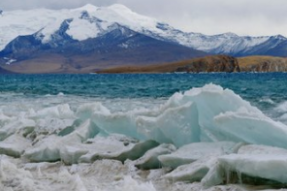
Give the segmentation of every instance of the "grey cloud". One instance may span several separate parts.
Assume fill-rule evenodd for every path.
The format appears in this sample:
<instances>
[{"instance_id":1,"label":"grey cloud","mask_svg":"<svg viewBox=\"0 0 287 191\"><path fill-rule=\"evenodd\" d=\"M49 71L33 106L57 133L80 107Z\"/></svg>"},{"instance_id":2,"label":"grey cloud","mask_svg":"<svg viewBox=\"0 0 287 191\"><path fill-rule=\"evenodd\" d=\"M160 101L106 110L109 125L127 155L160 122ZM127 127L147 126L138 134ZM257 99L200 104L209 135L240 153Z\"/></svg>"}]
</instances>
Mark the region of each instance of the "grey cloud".
<instances>
[{"instance_id":1,"label":"grey cloud","mask_svg":"<svg viewBox=\"0 0 287 191\"><path fill-rule=\"evenodd\" d=\"M82 6L89 3L92 4L99 6L106 6L112 4L116 2L116 0L1 0L0 3L0 8L4 9L5 10L26 9L43 8L55 9L68 8L74 8Z\"/></svg>"},{"instance_id":2,"label":"grey cloud","mask_svg":"<svg viewBox=\"0 0 287 191\"><path fill-rule=\"evenodd\" d=\"M233 32L242 35L267 35L282 34L287 36L287 27L285 26L287 22L287 17L285 17L287 5L287 0L50 0L46 1L38 0L0 0L0 8L5 10L22 9L27 9L43 7L54 9L79 7L89 3L99 6L106 6L115 3L120 3L125 5L138 13L153 17L168 23L175 27L179 28L186 31L199 32L207 34L215 34L227 32Z\"/></svg>"},{"instance_id":3,"label":"grey cloud","mask_svg":"<svg viewBox=\"0 0 287 191\"><path fill-rule=\"evenodd\" d=\"M251 35L255 36L262 35L269 35L282 34L287 36L287 17L286 16L287 0L168 0L147 0L143 1L127 0L118 0L140 13L154 17L167 22L174 26L186 31L199 32L207 34L216 34L228 32L233 32L242 35Z\"/></svg>"}]
</instances>

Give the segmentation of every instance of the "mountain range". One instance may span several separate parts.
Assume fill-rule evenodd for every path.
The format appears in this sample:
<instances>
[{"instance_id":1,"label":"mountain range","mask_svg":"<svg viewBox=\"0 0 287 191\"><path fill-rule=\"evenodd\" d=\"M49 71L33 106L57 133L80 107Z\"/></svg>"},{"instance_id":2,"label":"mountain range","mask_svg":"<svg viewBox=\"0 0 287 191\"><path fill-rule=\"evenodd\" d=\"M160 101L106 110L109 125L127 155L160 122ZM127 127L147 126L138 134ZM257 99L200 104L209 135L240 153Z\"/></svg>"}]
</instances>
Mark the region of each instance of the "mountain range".
<instances>
[{"instance_id":1,"label":"mountain range","mask_svg":"<svg viewBox=\"0 0 287 191\"><path fill-rule=\"evenodd\" d=\"M281 35L256 37L246 36L239 36L232 33L228 33L210 36L198 33L186 32L176 29L167 24L145 16L136 13L123 5L117 4L107 7L98 7L89 4L85 6L75 9L52 10L44 9L39 9L23 11L3 11L0 17L0 66L9 71L24 73L80 73L93 72L105 68L113 66L132 65L145 65L172 62L210 55L221 54L232 56L265 55L282 57L287 56L287 38Z\"/></svg>"}]
</instances>

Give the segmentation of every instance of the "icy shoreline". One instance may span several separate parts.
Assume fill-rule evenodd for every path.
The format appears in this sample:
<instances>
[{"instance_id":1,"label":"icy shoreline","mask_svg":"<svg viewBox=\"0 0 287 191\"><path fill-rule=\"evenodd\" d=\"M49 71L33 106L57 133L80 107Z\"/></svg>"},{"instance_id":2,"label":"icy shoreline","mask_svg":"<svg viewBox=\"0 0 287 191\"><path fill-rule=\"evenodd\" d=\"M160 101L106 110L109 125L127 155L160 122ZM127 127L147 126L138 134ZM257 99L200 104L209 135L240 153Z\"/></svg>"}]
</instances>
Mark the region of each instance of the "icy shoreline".
<instances>
[{"instance_id":1,"label":"icy shoreline","mask_svg":"<svg viewBox=\"0 0 287 191\"><path fill-rule=\"evenodd\" d=\"M70 104L62 104L36 109L21 110L12 114L8 107L0 109L0 152L1 156L0 167L0 190L44 190L69 190L73 191L116 190L209 190L261 190L265 188L285 188L287 183L287 138L287 126L266 116L258 109L230 90L210 84L200 88L194 88L184 93L176 93L165 103L153 108L135 109L123 112L112 111L99 102L82 104L75 109L71 109Z\"/></svg>"}]
</instances>

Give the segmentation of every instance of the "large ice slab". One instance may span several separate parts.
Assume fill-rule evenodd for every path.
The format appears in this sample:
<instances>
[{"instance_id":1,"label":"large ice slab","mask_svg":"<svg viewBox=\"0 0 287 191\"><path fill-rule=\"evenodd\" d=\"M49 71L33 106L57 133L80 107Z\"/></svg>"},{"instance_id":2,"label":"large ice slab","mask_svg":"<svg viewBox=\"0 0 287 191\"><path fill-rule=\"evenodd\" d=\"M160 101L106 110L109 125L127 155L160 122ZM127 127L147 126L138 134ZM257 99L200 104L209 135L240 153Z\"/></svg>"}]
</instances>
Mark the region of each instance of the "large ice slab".
<instances>
[{"instance_id":1,"label":"large ice slab","mask_svg":"<svg viewBox=\"0 0 287 191\"><path fill-rule=\"evenodd\" d=\"M160 161L158 160L158 156L168 154L175 151L176 149L174 145L170 144L161 144L161 145L146 152L142 157L135 161L135 166L141 169L154 169L161 168L162 166Z\"/></svg>"},{"instance_id":2,"label":"large ice slab","mask_svg":"<svg viewBox=\"0 0 287 191\"><path fill-rule=\"evenodd\" d=\"M199 141L199 128L197 120L197 111L194 105L189 102L185 104L177 106L172 105L169 101L167 104L160 108L153 110L144 110L132 111L124 113L122 112L111 114L104 109L101 108L100 111L95 111L92 116L94 123L98 125L101 130L108 133L117 133L124 134L131 137L141 140L151 139L163 143L172 143L179 146L192 142ZM88 115L82 112L81 116ZM106 112L102 112L103 109Z\"/></svg>"},{"instance_id":3,"label":"large ice slab","mask_svg":"<svg viewBox=\"0 0 287 191\"><path fill-rule=\"evenodd\" d=\"M48 107L35 111L28 116L30 119L34 120L37 126L37 131L40 133L46 133L53 134L54 132L58 132L62 130L64 128L72 125L75 119L75 117L74 113L71 109L69 104L59 104L61 105L52 106Z\"/></svg>"},{"instance_id":4,"label":"large ice slab","mask_svg":"<svg viewBox=\"0 0 287 191\"><path fill-rule=\"evenodd\" d=\"M17 133L19 131L26 131L24 130L31 127L35 127L36 124L35 121L32 120L24 117L19 116L19 117L20 118L9 121L6 123L1 127L0 128L0 141L4 140L5 139L13 134Z\"/></svg>"},{"instance_id":5,"label":"large ice slab","mask_svg":"<svg viewBox=\"0 0 287 191\"><path fill-rule=\"evenodd\" d=\"M91 163L97 160L105 158L104 157L104 156L109 154L110 158L113 154L115 158L115 156L119 155L119 153L132 149L133 147L137 142L136 140L130 138L123 135L113 134L107 137L97 136L93 139L89 139L88 143L85 148L89 151L88 152L80 157L78 161L78 162L83 163Z\"/></svg>"},{"instance_id":6,"label":"large ice slab","mask_svg":"<svg viewBox=\"0 0 287 191\"><path fill-rule=\"evenodd\" d=\"M278 155L276 156L281 155L287 156L287 150L282 148L275 147L262 145L254 145L250 144L252 145L244 145L239 148L237 152L239 154L256 155Z\"/></svg>"},{"instance_id":7,"label":"large ice slab","mask_svg":"<svg viewBox=\"0 0 287 191\"><path fill-rule=\"evenodd\" d=\"M60 148L62 147L63 143L63 142L60 137L58 137L54 135L50 135L50 136L41 140L35 145L31 148L29 148L24 152L23 156L30 161L35 162L44 162L44 161L48 162L52 162L56 161L60 159Z\"/></svg>"},{"instance_id":8,"label":"large ice slab","mask_svg":"<svg viewBox=\"0 0 287 191\"><path fill-rule=\"evenodd\" d=\"M150 109L137 109L125 112L112 112L100 103L96 103L89 105L84 105L80 107L76 113L79 118L84 119L91 118L93 122L97 125L102 133L109 134L115 133L122 134L141 140L146 140L151 139L161 143L171 143L179 147L194 142L212 142L225 141L240 142L269 145L273 146L284 147L287 145L285 138L287 135L287 126L279 122L276 122L266 116L258 109L237 95L232 91L212 84L208 84L201 88L194 88L183 93L176 93L165 103L157 107Z\"/></svg>"},{"instance_id":9,"label":"large ice slab","mask_svg":"<svg viewBox=\"0 0 287 191\"><path fill-rule=\"evenodd\" d=\"M67 135L62 137L55 135L51 135L43 139L38 142L31 148L27 149L23 155L25 158L33 162L50 162L62 160L66 164L75 164L81 162L86 162L91 163L96 160L103 159L111 159L118 160L123 162L127 159L135 160L142 156L149 150L159 145L153 140L138 141L123 135L112 135L107 137L103 137L99 136L95 137L99 132L98 128L92 121L88 119L79 127L74 131Z\"/></svg>"},{"instance_id":10,"label":"large ice slab","mask_svg":"<svg viewBox=\"0 0 287 191\"><path fill-rule=\"evenodd\" d=\"M181 181L188 182L201 181L202 178L208 173L211 168L216 165L217 161L217 157L204 157L206 158L202 158L190 164L183 165L176 168L176 169L169 173L165 175L164 174L164 178L168 179L172 181Z\"/></svg>"},{"instance_id":11,"label":"large ice slab","mask_svg":"<svg viewBox=\"0 0 287 191\"><path fill-rule=\"evenodd\" d=\"M13 135L12 135L3 141L0 142L0 154L4 154L10 156L19 158L25 150L26 149L32 146L30 141L26 139L20 135L16 134L15 134Z\"/></svg>"},{"instance_id":12,"label":"large ice slab","mask_svg":"<svg viewBox=\"0 0 287 191\"><path fill-rule=\"evenodd\" d=\"M168 108L164 109L161 114L155 117L153 116L139 116L136 120L137 128L140 133L145 135L145 137L155 140L159 142L170 142L179 147L186 144L193 142L199 142L200 138L200 128L198 124L198 115L196 105L191 102L186 103L175 107L169 102L164 106Z\"/></svg>"},{"instance_id":13,"label":"large ice slab","mask_svg":"<svg viewBox=\"0 0 287 191\"><path fill-rule=\"evenodd\" d=\"M234 154L225 156L219 158L220 163L222 168L232 171L247 175L249 176L262 178L275 181L286 184L287 182L286 169L287 171L287 155L267 155L261 154L257 155L237 154Z\"/></svg>"},{"instance_id":14,"label":"large ice slab","mask_svg":"<svg viewBox=\"0 0 287 191\"><path fill-rule=\"evenodd\" d=\"M71 150L71 146L79 147L80 144L90 138L94 137L98 132L98 130L96 126L89 120L87 120L79 127L74 131L66 136L62 137L54 135L51 135L43 139L42 139L33 146L33 148L27 149L24 154L24 157L30 160L31 161L38 162L42 162L46 161L48 162L60 160L61 157L61 151L63 151L62 153L67 153L68 155L68 152L64 152L67 150ZM79 151L80 153L85 154L85 152ZM66 147L70 147L70 149L64 148ZM78 155L78 151L74 153ZM65 157L63 158L67 158L69 157Z\"/></svg>"},{"instance_id":15,"label":"large ice slab","mask_svg":"<svg viewBox=\"0 0 287 191\"><path fill-rule=\"evenodd\" d=\"M286 125L280 122L273 121L273 120L265 116L261 113L257 112L250 112L245 109L247 108L241 108L234 112L228 111L230 112L223 113L215 117L214 121L217 126L218 131L235 141L257 144L267 145L280 147L287 148L286 142L287 130Z\"/></svg>"},{"instance_id":16,"label":"large ice slab","mask_svg":"<svg viewBox=\"0 0 287 191\"><path fill-rule=\"evenodd\" d=\"M222 87L211 84L208 84L201 88L194 88L182 94L178 93L172 96L170 99L177 99L177 102L182 104L188 101L190 101L196 104L198 112L198 118L199 124L201 131L201 141L224 141L228 140L233 141L229 137L225 136L218 128L214 121L213 122L214 117L222 113L229 111L236 111L238 108L243 107L248 111L252 113L261 113L261 111L256 108L251 106L250 103L244 100L239 96L232 91L228 89L223 89Z\"/></svg>"},{"instance_id":17,"label":"large ice slab","mask_svg":"<svg viewBox=\"0 0 287 191\"><path fill-rule=\"evenodd\" d=\"M230 177L233 176L232 181L236 183L241 183L252 184L256 183L263 184L282 185L286 184L287 179L285 173L286 167L287 150L280 148L268 146L260 145L244 145L239 148L237 154L226 155L218 157L218 161L209 171L205 177L201 180L203 187L209 187L225 183L230 183L231 179ZM234 177L234 173L236 176Z\"/></svg>"},{"instance_id":18,"label":"large ice slab","mask_svg":"<svg viewBox=\"0 0 287 191\"><path fill-rule=\"evenodd\" d=\"M128 143L126 146L126 143L119 140L113 140L109 138L98 141L100 142L96 141L89 147L89 152L79 158L79 162L86 162L90 163L95 161L96 160L105 159L118 160L122 162L126 161L127 159L134 160L135 160L141 157L149 150L159 145L158 144L158 143L152 140L142 141L134 143ZM101 144L97 143L101 142Z\"/></svg>"},{"instance_id":19,"label":"large ice slab","mask_svg":"<svg viewBox=\"0 0 287 191\"><path fill-rule=\"evenodd\" d=\"M191 163L200 159L217 156L219 156L236 152L238 145L238 144L231 142L223 142L207 143L201 142L203 143L194 143L183 146L179 148L179 149L172 153L167 155L160 155L158 158L164 167L168 167L175 168L181 165L187 164Z\"/></svg>"}]
</instances>

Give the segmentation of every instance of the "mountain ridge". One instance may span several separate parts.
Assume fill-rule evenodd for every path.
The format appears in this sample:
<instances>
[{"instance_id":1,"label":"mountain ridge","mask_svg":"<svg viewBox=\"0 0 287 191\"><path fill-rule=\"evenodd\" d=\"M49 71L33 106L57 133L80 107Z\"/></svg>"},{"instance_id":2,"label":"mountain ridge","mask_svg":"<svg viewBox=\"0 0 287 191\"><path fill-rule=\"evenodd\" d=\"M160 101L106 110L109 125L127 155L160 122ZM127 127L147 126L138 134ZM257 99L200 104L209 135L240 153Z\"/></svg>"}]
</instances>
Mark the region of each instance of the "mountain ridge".
<instances>
[{"instance_id":1,"label":"mountain ridge","mask_svg":"<svg viewBox=\"0 0 287 191\"><path fill-rule=\"evenodd\" d=\"M29 61L34 63L37 59L55 66L48 69L57 68L57 72L90 72L107 67L132 64L133 65L142 65L171 62L209 55L221 54L238 57L241 56L260 55L279 56L287 56L287 38L281 35L253 37L249 36L240 36L230 32L216 35L205 35L200 33L184 32L173 27L168 24L149 17L138 14L123 5L117 4L106 7L99 7L89 4L82 7L74 9L51 10L47 9L39 9L24 11L13 11L3 12L0 18L0 65L4 68L13 68L18 72L23 66L14 66L22 63L30 69ZM49 56L53 58L55 63L49 62ZM119 37L113 36L113 32L115 36L116 30Z\"/></svg>"},{"instance_id":2,"label":"mountain ridge","mask_svg":"<svg viewBox=\"0 0 287 191\"><path fill-rule=\"evenodd\" d=\"M120 4L116 4L106 7L98 7L88 4L82 7L74 9L53 10L45 9L38 9L26 11L18 11L4 12L2 18L2 25L0 22L0 29L6 28L7 32L12 25L10 38L6 40L5 35L0 35L5 37L0 42L0 49L3 49L7 44L18 36L28 35L40 31L45 38L41 39L45 42L49 41L52 34L60 28L61 23L65 20L70 19L69 29L67 30L67 34L75 40L84 40L101 36L103 31L107 31L109 27L115 23L125 26L135 31L160 40L174 42L189 47L214 54L224 54L237 55L237 52L244 54L243 50L250 51L254 54L259 53L250 49L263 43L271 42L275 43L275 46L287 39L281 35L255 37L247 36L239 36L231 32L215 35L205 35L200 33L186 32L176 29L168 24L149 17L137 14L125 6ZM12 33L15 32L13 26L17 26L19 31L18 34ZM35 15L37 15L42 19L34 19ZM29 28L30 32L25 29ZM19 22L16 21L18 17ZM23 25L25 22L27 26Z\"/></svg>"},{"instance_id":3,"label":"mountain ridge","mask_svg":"<svg viewBox=\"0 0 287 191\"><path fill-rule=\"evenodd\" d=\"M131 30L118 24L117 27L113 30L99 37L85 40L83 41L76 41L70 38L66 38L66 43L62 44L62 40L57 43L58 37L55 41L48 44L44 44L37 38L37 34L19 37L14 41L7 45L5 51L0 52L0 64L6 69L9 69L16 72L33 73L45 73L50 72L57 73L61 72L68 73L89 73L106 67L130 64L135 65L143 65L183 60L207 55L206 53L189 48L180 45L158 40ZM52 71L50 66L47 66L48 70L41 64L33 64L35 69L28 66L29 61L34 62L37 60L40 62L52 64L50 60L53 60L54 66ZM1 59L1 57L6 58L14 59L19 62L7 65L7 59ZM25 66L30 70L25 71ZM43 70L39 69L40 65Z\"/></svg>"}]
</instances>

